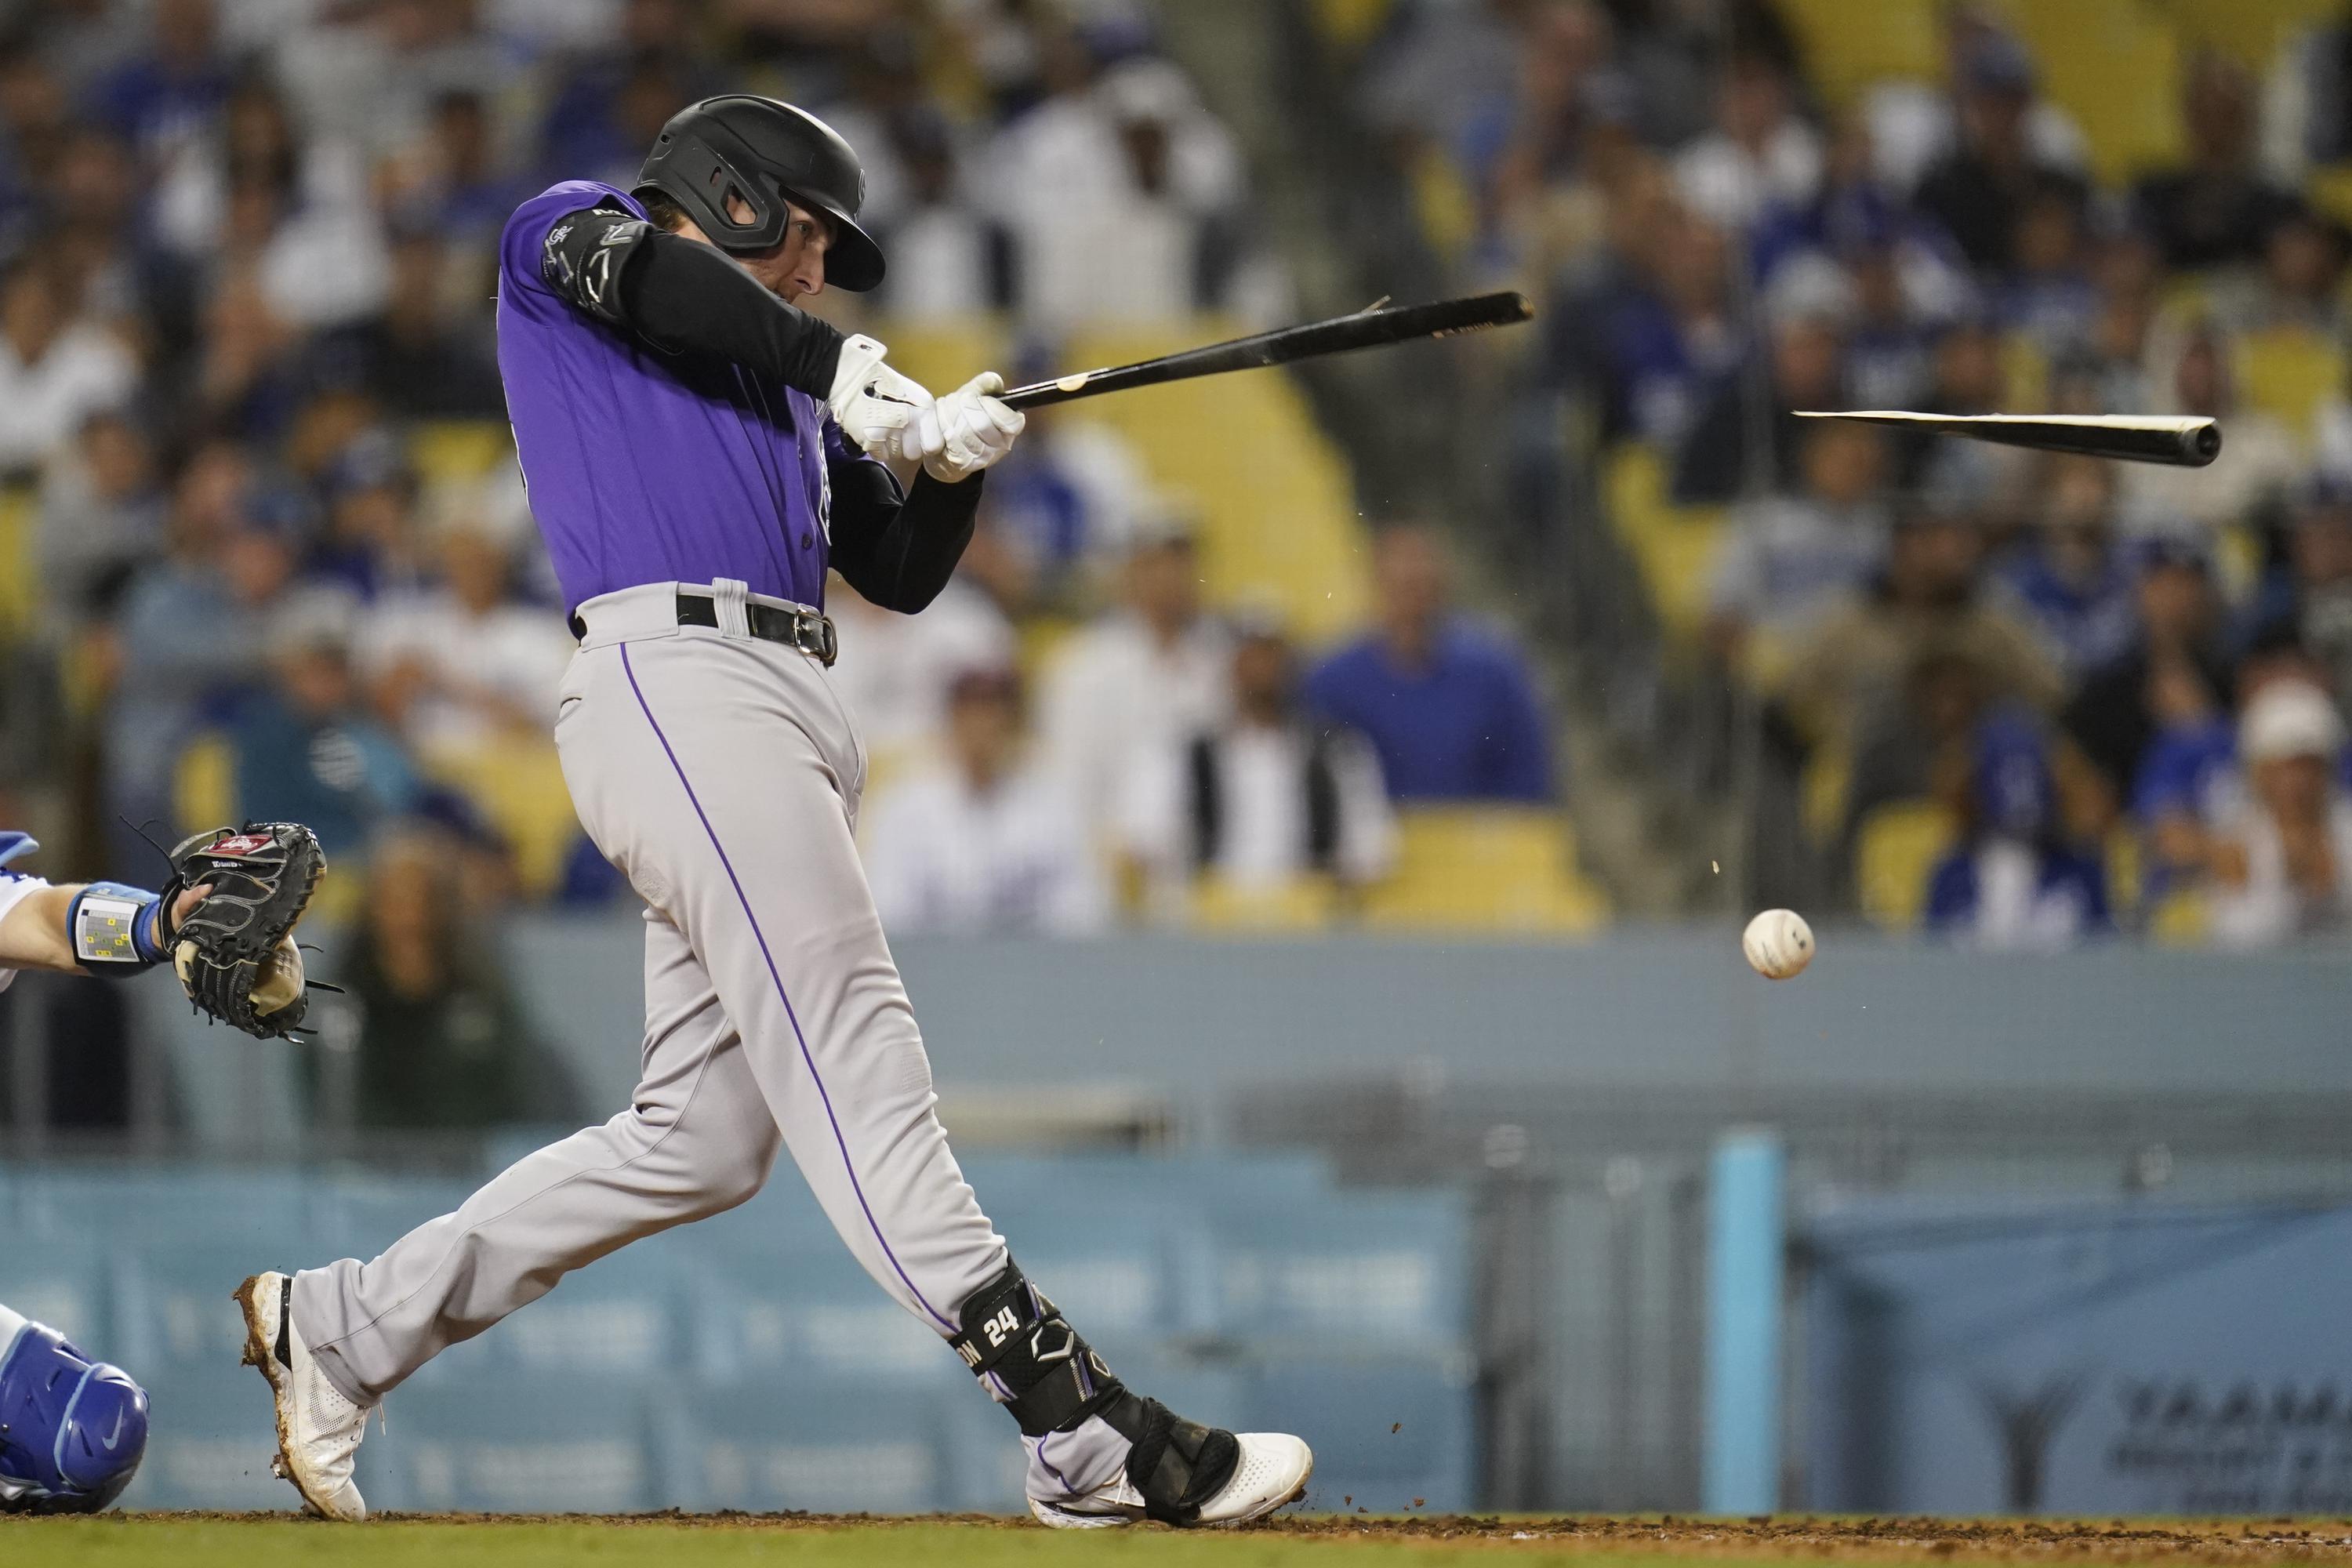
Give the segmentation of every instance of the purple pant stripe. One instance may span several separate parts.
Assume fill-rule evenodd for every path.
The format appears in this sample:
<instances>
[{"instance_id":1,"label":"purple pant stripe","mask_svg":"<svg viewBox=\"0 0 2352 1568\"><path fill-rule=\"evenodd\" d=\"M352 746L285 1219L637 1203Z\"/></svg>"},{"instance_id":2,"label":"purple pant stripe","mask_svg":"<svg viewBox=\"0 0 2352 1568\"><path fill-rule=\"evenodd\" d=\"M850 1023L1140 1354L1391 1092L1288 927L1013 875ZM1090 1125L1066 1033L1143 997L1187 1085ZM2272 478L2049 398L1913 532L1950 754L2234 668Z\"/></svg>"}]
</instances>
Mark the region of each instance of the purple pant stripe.
<instances>
[{"instance_id":1,"label":"purple pant stripe","mask_svg":"<svg viewBox=\"0 0 2352 1568\"><path fill-rule=\"evenodd\" d=\"M1062 1485L1066 1493L1075 1497L1078 1491L1058 1468L1046 1458L1045 1453L1045 1444L1052 1434L1042 1436L1036 1440L1035 1450L1039 1461Z\"/></svg>"},{"instance_id":2,"label":"purple pant stripe","mask_svg":"<svg viewBox=\"0 0 2352 1568\"><path fill-rule=\"evenodd\" d=\"M728 877L760 949L778 996L791 1024L801 1054L819 1094L854 1193L876 1240L896 1273L917 1300L941 1328L952 1333L958 1326L931 1305L915 1285L888 1244L858 1181L843 1131L782 980L772 954L732 864L657 720L654 716L635 675L626 643L619 644L622 661L632 690L672 766Z\"/></svg>"}]
</instances>

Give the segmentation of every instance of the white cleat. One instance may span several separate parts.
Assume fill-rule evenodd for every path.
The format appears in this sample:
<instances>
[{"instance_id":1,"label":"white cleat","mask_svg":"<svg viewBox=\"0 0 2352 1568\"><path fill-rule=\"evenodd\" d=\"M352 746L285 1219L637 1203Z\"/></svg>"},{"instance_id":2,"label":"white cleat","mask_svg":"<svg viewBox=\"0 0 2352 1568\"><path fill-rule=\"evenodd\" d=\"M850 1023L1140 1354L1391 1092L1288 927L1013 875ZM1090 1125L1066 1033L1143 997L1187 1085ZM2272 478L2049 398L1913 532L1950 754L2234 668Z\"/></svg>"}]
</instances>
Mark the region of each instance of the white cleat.
<instances>
[{"instance_id":1,"label":"white cleat","mask_svg":"<svg viewBox=\"0 0 2352 1568\"><path fill-rule=\"evenodd\" d=\"M290 1320L291 1277L270 1271L249 1278L233 1293L243 1310L247 1335L243 1363L257 1367L269 1383L274 1398L278 1450L272 1471L293 1484L311 1510L331 1521L362 1522L368 1510L353 1479L356 1451L364 1434L367 1409L348 1399L320 1372Z\"/></svg>"},{"instance_id":2,"label":"white cleat","mask_svg":"<svg viewBox=\"0 0 2352 1568\"><path fill-rule=\"evenodd\" d=\"M1313 1454L1303 1439L1286 1434L1236 1434L1239 1451L1234 1472L1225 1484L1202 1503L1191 1527L1238 1525L1263 1518L1302 1497L1313 1469ZM1123 1472L1086 1496L1050 1502L1034 1499L1029 1502L1034 1516L1046 1527L1059 1529L1099 1529L1138 1522L1146 1517L1145 1500Z\"/></svg>"}]
</instances>

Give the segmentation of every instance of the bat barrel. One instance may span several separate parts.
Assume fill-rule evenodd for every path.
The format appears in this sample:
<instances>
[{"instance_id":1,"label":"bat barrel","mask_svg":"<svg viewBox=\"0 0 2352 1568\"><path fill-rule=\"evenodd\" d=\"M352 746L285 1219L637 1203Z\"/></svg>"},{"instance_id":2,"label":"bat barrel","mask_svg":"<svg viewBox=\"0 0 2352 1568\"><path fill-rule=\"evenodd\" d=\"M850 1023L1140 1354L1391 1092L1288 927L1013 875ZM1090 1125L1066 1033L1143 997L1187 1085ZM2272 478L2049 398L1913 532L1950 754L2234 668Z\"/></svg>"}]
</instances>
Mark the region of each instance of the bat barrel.
<instances>
[{"instance_id":1,"label":"bat barrel","mask_svg":"<svg viewBox=\"0 0 2352 1568\"><path fill-rule=\"evenodd\" d=\"M2219 456L2223 442L2218 423L2209 418L2146 416L1948 416L1889 410L1801 412L1799 417L1839 419L1921 430L2035 449L2185 467L2205 467Z\"/></svg>"}]
</instances>

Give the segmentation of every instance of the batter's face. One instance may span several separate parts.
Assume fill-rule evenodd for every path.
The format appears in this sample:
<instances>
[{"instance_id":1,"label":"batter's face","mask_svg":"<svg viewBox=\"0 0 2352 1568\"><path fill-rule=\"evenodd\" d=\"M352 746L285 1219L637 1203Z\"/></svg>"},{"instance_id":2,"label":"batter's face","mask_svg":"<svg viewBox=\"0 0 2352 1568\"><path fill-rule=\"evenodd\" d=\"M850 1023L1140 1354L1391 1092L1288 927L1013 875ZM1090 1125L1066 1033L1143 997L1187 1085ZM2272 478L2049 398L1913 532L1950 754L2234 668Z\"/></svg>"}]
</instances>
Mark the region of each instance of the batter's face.
<instances>
[{"instance_id":1,"label":"batter's face","mask_svg":"<svg viewBox=\"0 0 2352 1568\"><path fill-rule=\"evenodd\" d=\"M790 303L821 293L824 284L824 259L834 237L834 226L827 216L788 203L785 236L775 247L762 252L737 254L735 258L761 285ZM729 196L729 216L739 223L751 223L753 214L740 197Z\"/></svg>"}]
</instances>

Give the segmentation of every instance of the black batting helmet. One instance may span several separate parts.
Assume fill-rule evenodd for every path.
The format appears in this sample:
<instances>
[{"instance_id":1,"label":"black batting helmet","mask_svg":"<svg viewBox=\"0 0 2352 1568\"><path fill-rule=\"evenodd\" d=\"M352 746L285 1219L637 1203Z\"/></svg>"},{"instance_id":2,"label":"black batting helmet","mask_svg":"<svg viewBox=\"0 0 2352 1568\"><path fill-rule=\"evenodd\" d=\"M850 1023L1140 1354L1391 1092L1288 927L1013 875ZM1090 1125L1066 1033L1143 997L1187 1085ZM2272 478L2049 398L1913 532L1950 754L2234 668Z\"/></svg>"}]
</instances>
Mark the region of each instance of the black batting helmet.
<instances>
[{"instance_id":1,"label":"black batting helmet","mask_svg":"<svg viewBox=\"0 0 2352 1568\"><path fill-rule=\"evenodd\" d=\"M885 263L879 246L855 221L866 193L862 163L849 144L823 121L792 105L762 96L734 94L705 99L682 110L667 122L640 173L636 194L657 189L678 205L720 247L734 253L765 250L782 240L787 224L786 201L829 215L836 228L827 257L827 279L852 291L870 289L885 276ZM726 197L732 192L752 210L750 224L737 223L728 213Z\"/></svg>"}]
</instances>

